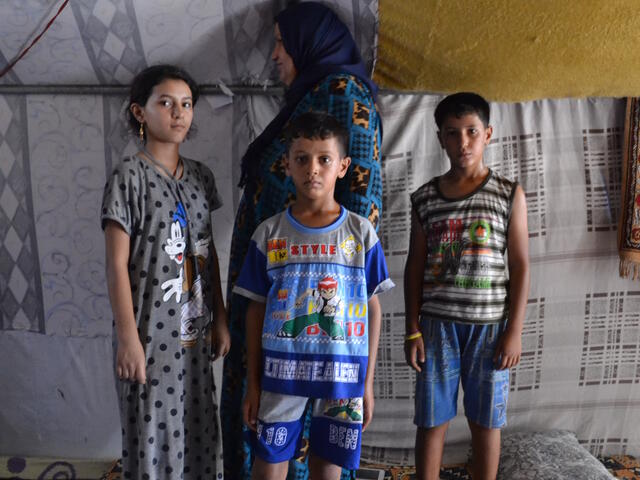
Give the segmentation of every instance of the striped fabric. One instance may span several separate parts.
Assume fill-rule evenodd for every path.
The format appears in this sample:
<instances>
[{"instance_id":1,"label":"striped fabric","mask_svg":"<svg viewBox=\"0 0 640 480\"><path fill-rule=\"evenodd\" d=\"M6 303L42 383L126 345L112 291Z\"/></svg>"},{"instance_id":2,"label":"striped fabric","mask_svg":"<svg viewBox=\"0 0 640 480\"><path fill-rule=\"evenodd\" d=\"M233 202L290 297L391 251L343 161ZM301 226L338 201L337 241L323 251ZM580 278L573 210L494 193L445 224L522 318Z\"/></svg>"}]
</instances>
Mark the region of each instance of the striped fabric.
<instances>
[{"instance_id":1,"label":"striped fabric","mask_svg":"<svg viewBox=\"0 0 640 480\"><path fill-rule=\"evenodd\" d=\"M439 190L436 177L411 194L411 202L426 235L428 252L424 275L421 313L428 318L465 323L496 323L506 319L507 311L508 282L504 257L512 200L516 184L490 170L487 178L477 189L464 197L455 199L445 197Z\"/></svg>"}]
</instances>

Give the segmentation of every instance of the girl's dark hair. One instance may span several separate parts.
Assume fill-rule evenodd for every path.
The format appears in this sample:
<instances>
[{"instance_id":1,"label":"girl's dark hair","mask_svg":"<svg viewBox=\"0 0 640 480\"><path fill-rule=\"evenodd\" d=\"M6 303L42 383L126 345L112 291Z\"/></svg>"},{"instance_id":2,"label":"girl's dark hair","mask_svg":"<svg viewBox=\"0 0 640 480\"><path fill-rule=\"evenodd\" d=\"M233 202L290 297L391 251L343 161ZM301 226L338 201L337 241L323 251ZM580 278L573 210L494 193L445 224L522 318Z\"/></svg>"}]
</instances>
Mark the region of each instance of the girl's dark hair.
<instances>
[{"instance_id":1,"label":"girl's dark hair","mask_svg":"<svg viewBox=\"0 0 640 480\"><path fill-rule=\"evenodd\" d=\"M130 126L136 135L140 127L140 123L135 117L131 111L131 105L135 103L141 106L146 105L154 87L167 79L183 80L191 90L192 100L192 104L195 106L200 94L198 85L195 81L185 70L173 65L164 64L149 67L143 70L136 75L131 84L129 100L126 113L127 119Z\"/></svg>"},{"instance_id":2,"label":"girl's dark hair","mask_svg":"<svg viewBox=\"0 0 640 480\"><path fill-rule=\"evenodd\" d=\"M490 107L487 101L481 96L477 94L469 92L460 92L445 97L437 106L434 113L435 121L440 130L444 121L449 115L453 115L458 118L468 114L476 114L482 122L485 128L489 125L490 117Z\"/></svg>"},{"instance_id":3,"label":"girl's dark hair","mask_svg":"<svg viewBox=\"0 0 640 480\"><path fill-rule=\"evenodd\" d=\"M323 112L311 112L304 113L292 120L285 129L284 134L287 146L287 150L289 150L294 140L298 138L326 140L330 138L336 138L341 151L340 152L343 157L347 155L349 144L349 131L333 116Z\"/></svg>"}]
</instances>

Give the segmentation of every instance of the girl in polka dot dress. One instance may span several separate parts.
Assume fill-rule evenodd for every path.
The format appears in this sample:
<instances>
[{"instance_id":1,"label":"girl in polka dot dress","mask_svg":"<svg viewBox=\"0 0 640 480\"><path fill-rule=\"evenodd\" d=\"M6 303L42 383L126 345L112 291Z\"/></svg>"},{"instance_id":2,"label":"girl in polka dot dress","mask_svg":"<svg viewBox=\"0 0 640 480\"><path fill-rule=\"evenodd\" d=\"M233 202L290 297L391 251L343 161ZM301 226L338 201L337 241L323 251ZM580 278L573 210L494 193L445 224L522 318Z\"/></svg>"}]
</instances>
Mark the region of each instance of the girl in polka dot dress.
<instances>
[{"instance_id":1,"label":"girl in polka dot dress","mask_svg":"<svg viewBox=\"0 0 640 480\"><path fill-rule=\"evenodd\" d=\"M105 233L108 288L118 340L116 370L119 377L123 443L123 477L139 479L209 479L221 476L216 469L221 452L216 401L210 359L225 356L230 344L226 313L222 298L218 261L212 238L211 212L221 206L212 172L202 164L179 155L179 146L189 131L199 93L197 85L187 73L174 66L162 65L148 68L138 74L132 83L128 114L131 127L139 134L143 149L115 167L105 187L101 219Z\"/></svg>"}]
</instances>

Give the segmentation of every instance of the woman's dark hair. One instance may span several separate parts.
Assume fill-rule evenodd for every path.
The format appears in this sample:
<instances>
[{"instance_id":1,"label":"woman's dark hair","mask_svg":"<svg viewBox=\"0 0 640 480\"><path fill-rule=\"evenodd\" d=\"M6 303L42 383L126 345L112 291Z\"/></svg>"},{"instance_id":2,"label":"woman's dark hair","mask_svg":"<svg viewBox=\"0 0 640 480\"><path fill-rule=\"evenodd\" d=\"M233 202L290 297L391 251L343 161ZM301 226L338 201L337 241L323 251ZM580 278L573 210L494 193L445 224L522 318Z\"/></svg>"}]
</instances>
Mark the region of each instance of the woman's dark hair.
<instances>
[{"instance_id":1,"label":"woman's dark hair","mask_svg":"<svg viewBox=\"0 0 640 480\"><path fill-rule=\"evenodd\" d=\"M434 113L435 121L440 130L444 121L450 115L454 115L457 119L466 114L476 114L482 122L485 128L489 125L490 117L490 107L487 101L481 96L477 94L469 92L460 92L445 97L437 106Z\"/></svg>"},{"instance_id":2,"label":"woman's dark hair","mask_svg":"<svg viewBox=\"0 0 640 480\"><path fill-rule=\"evenodd\" d=\"M292 120L285 129L284 134L287 145L287 151L291 146L293 141L299 138L326 140L330 138L335 138L340 149L340 153L342 157L346 156L349 148L349 132L335 117L327 113L311 111L303 114Z\"/></svg>"},{"instance_id":3,"label":"woman's dark hair","mask_svg":"<svg viewBox=\"0 0 640 480\"><path fill-rule=\"evenodd\" d=\"M200 94L198 85L195 81L185 70L173 65L164 64L149 67L143 70L136 75L131 84L129 100L126 113L128 122L133 132L137 134L140 127L140 123L135 117L131 111L131 105L135 103L141 106L146 105L154 87L167 79L183 80L191 90L192 100L192 104L195 106Z\"/></svg>"}]
</instances>

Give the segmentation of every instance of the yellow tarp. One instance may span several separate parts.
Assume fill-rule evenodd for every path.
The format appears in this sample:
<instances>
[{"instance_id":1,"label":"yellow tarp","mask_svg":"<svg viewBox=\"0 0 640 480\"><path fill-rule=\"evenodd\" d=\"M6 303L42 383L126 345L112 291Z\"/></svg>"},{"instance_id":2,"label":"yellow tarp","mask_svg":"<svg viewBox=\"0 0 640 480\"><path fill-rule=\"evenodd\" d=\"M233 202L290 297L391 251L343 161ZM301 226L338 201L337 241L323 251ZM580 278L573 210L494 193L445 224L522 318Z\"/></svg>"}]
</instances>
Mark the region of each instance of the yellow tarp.
<instances>
[{"instance_id":1,"label":"yellow tarp","mask_svg":"<svg viewBox=\"0 0 640 480\"><path fill-rule=\"evenodd\" d=\"M447 93L457 91L475 91L494 101L521 101L541 98L599 96L640 96L640 0L379 0L379 43L375 79L382 88Z\"/></svg>"}]
</instances>

